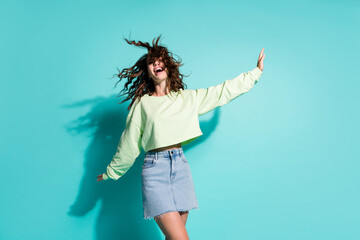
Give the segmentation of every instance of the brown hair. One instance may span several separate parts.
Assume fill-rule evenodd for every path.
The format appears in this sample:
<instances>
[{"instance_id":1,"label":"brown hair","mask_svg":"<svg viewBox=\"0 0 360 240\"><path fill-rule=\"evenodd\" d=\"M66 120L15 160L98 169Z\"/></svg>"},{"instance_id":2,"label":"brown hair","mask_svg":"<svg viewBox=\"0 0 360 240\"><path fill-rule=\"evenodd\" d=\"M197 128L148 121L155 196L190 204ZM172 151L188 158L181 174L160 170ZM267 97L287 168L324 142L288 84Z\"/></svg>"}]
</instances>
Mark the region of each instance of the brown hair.
<instances>
[{"instance_id":1,"label":"brown hair","mask_svg":"<svg viewBox=\"0 0 360 240\"><path fill-rule=\"evenodd\" d=\"M128 80L125 84L123 89L119 92L119 96L129 94L120 104L130 99L133 99L128 107L128 111L136 99L141 97L146 94L152 95L155 90L155 86L153 80L149 77L148 72L147 58L152 59L157 59L162 58L161 62L162 61L168 70L168 74L167 87L170 92L174 90L176 92L180 89L184 89L184 85L188 86L182 81L184 76L187 77L189 76L184 75L179 72L179 67L183 65L180 60L176 60L173 55L165 46L159 45L160 36L152 40L152 47L149 43L140 41L136 42L127 40L125 37L124 39L128 44L146 48L149 52L141 57L133 66L129 68L125 68L120 72L118 68L119 73L115 75L120 79L116 82L115 87L123 78L127 78ZM128 85L133 84L130 86Z\"/></svg>"}]
</instances>

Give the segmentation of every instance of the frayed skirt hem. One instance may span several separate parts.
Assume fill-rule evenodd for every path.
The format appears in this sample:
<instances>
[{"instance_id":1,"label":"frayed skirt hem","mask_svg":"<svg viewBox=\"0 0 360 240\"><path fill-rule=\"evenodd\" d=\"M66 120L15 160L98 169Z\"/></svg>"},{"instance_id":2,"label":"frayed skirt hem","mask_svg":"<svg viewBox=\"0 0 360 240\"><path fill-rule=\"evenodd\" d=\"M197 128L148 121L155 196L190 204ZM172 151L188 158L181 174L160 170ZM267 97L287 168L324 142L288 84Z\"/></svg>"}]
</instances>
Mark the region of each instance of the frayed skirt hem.
<instances>
[{"instance_id":1,"label":"frayed skirt hem","mask_svg":"<svg viewBox=\"0 0 360 240\"><path fill-rule=\"evenodd\" d=\"M165 211L158 214L154 216L145 216L143 217L145 221L146 220L151 220L156 218L157 217L161 217L162 214L169 212L189 212L191 210L195 210L200 208L197 206L195 207L194 207L190 209L185 209L169 210Z\"/></svg>"}]
</instances>

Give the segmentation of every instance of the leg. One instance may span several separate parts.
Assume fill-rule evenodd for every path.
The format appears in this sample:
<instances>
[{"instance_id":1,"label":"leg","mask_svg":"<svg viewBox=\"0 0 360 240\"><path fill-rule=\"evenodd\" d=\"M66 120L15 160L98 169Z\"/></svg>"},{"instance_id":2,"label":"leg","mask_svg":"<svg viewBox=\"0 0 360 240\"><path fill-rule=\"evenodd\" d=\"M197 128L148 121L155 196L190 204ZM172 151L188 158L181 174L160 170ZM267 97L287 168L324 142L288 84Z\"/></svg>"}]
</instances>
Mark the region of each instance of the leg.
<instances>
[{"instance_id":1,"label":"leg","mask_svg":"<svg viewBox=\"0 0 360 240\"><path fill-rule=\"evenodd\" d=\"M189 212L187 211L180 211L179 213L182 218L184 224L185 226L187 221L188 215Z\"/></svg>"},{"instance_id":2,"label":"leg","mask_svg":"<svg viewBox=\"0 0 360 240\"><path fill-rule=\"evenodd\" d=\"M168 212L155 217L154 219L164 234L166 238L166 240L189 240L189 236L188 235L184 224L182 218L179 213L179 212L175 211L177 212Z\"/></svg>"}]
</instances>

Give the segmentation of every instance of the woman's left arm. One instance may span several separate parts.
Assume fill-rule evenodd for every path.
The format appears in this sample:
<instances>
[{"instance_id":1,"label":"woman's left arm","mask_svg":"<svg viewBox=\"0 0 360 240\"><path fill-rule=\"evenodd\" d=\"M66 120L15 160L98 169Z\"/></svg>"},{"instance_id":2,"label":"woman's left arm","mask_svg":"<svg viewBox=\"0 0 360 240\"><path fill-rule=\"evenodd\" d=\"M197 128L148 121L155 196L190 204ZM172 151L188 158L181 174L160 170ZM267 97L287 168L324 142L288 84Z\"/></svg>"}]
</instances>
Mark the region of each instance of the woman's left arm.
<instances>
[{"instance_id":1,"label":"woman's left arm","mask_svg":"<svg viewBox=\"0 0 360 240\"><path fill-rule=\"evenodd\" d=\"M197 89L195 90L196 100L198 111L198 115L204 114L216 108L217 107L222 106L228 103L239 96L249 91L255 85L262 75L264 66L263 61L265 57L265 54L263 54L264 48L263 48L259 56L258 60L257 67L250 71L241 73L241 74L233 79L227 80L224 82L215 86L212 86L208 88Z\"/></svg>"}]
</instances>

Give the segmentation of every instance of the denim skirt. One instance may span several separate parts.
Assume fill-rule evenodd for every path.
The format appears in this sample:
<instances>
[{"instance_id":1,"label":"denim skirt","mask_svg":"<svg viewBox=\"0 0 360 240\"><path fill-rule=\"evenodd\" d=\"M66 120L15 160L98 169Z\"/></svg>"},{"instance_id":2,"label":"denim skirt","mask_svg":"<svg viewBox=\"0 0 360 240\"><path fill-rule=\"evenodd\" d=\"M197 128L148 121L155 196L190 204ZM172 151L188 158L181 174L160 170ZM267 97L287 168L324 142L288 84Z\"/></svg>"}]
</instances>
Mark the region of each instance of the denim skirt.
<instances>
[{"instance_id":1,"label":"denim skirt","mask_svg":"<svg viewBox=\"0 0 360 240\"><path fill-rule=\"evenodd\" d=\"M144 219L149 220L164 213L172 211L187 212L192 209L198 208L198 204L196 196L192 177L189 164L183 152L182 148L160 151L149 151L145 153L145 157L143 162L141 175L142 191L143 215Z\"/></svg>"}]
</instances>

